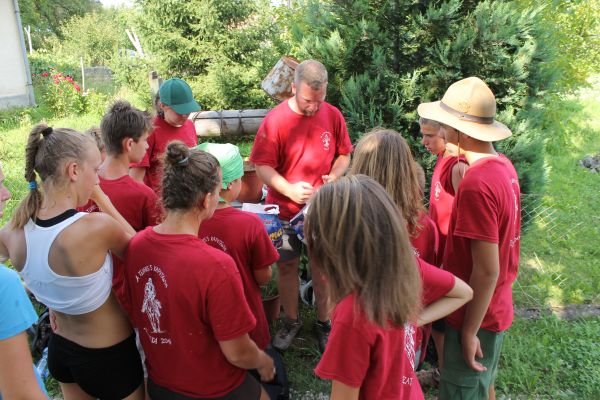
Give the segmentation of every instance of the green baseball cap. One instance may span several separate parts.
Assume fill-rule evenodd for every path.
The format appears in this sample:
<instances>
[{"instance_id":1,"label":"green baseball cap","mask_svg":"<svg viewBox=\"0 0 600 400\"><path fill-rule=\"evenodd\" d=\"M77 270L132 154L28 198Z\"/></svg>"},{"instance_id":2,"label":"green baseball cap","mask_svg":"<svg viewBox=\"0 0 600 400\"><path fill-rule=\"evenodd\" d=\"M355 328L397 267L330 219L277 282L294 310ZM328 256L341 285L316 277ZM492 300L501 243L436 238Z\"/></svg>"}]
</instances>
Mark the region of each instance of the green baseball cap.
<instances>
[{"instance_id":1,"label":"green baseball cap","mask_svg":"<svg viewBox=\"0 0 600 400\"><path fill-rule=\"evenodd\" d=\"M159 98L162 103L172 108L177 114L188 114L192 112L199 111L201 108L199 104L194 100L191 88L184 80L177 78L173 78L165 81L161 86L159 90Z\"/></svg>"}]
</instances>

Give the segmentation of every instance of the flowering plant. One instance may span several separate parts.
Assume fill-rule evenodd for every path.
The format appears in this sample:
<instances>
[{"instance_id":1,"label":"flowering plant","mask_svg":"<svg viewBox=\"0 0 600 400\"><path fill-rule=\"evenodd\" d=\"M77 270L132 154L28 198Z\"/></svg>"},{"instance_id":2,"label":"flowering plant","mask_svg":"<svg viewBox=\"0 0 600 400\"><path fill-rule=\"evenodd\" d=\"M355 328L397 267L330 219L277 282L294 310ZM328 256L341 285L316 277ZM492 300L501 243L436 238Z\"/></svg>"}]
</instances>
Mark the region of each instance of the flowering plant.
<instances>
[{"instance_id":1,"label":"flowering plant","mask_svg":"<svg viewBox=\"0 0 600 400\"><path fill-rule=\"evenodd\" d=\"M43 90L42 97L44 101L56 116L64 116L70 113L75 113L80 114L86 112L88 107L88 102L86 98L86 94L82 92L81 88L77 82L70 76L54 70L44 71L38 74L33 74L33 78L42 84Z\"/></svg>"}]
</instances>

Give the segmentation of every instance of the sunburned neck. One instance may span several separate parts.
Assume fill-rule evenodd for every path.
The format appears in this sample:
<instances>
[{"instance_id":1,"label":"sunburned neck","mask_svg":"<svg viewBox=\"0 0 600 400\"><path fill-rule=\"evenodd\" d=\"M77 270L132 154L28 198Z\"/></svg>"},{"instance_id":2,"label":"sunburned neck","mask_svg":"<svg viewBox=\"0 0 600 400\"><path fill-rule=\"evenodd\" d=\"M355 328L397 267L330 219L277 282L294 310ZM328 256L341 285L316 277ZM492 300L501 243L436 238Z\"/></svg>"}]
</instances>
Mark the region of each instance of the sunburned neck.
<instances>
[{"instance_id":1,"label":"sunburned neck","mask_svg":"<svg viewBox=\"0 0 600 400\"><path fill-rule=\"evenodd\" d=\"M112 180L117 179L129 173L129 160L124 152L123 154L117 156L113 155L108 155L99 170L99 174L103 179Z\"/></svg>"},{"instance_id":2,"label":"sunburned neck","mask_svg":"<svg viewBox=\"0 0 600 400\"><path fill-rule=\"evenodd\" d=\"M484 158L493 157L497 157L498 155L491 142L474 141L469 148L469 150L464 151L464 155L469 165L473 164L477 161Z\"/></svg>"}]
</instances>

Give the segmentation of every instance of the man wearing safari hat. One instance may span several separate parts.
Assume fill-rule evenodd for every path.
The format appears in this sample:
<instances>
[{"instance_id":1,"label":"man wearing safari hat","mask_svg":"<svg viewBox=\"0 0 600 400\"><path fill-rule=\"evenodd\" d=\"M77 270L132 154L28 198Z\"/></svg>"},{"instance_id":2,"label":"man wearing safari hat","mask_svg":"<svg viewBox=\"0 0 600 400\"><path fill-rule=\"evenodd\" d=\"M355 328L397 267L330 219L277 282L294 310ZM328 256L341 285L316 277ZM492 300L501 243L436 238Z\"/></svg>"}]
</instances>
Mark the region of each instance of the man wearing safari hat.
<instances>
[{"instance_id":1,"label":"man wearing safari hat","mask_svg":"<svg viewBox=\"0 0 600 400\"><path fill-rule=\"evenodd\" d=\"M494 385L504 334L513 321L512 285L517 275L520 246L520 192L517 174L510 160L495 150L492 142L510 137L511 132L506 126L495 120L496 102L493 93L480 78L470 77L454 83L449 87L441 101L420 104L418 110L419 116L439 122L446 142L456 146L460 155L464 155L469 167L457 191L452 211L443 263L444 268L470 284L474 292L472 301L446 318L444 360L440 388L440 399L480 399L495 398Z\"/></svg>"},{"instance_id":2,"label":"man wearing safari hat","mask_svg":"<svg viewBox=\"0 0 600 400\"><path fill-rule=\"evenodd\" d=\"M159 97L157 105L157 116L154 121L154 129L148 138L148 147L146 155L142 161L130 167L130 176L138 181L143 182L158 193L161 177L161 165L160 161L168 143L174 140L180 140L189 147L197 145L197 137L193 122L188 119L190 113L201 110L200 106L194 99L191 88L185 81L178 78L173 78L164 82L159 89Z\"/></svg>"}]
</instances>

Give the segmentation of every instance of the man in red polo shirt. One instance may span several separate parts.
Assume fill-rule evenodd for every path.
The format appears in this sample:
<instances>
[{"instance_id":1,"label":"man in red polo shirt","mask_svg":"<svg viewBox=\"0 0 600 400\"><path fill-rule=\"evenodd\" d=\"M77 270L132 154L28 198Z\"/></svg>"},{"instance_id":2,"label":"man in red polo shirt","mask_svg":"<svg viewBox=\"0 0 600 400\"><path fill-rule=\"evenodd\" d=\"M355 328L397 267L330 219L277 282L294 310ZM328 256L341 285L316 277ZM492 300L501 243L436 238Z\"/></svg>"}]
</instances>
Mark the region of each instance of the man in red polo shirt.
<instances>
[{"instance_id":1,"label":"man in red polo shirt","mask_svg":"<svg viewBox=\"0 0 600 400\"><path fill-rule=\"evenodd\" d=\"M512 133L506 126L494 120L496 105L495 97L487 85L479 78L471 77L457 82L450 86L441 101L419 105L418 112L421 117L440 122L446 142L457 147L459 154L464 155L469 167L455 195L442 267L470 284L474 293L472 301L446 318L445 345L445 364L441 375L440 399L480 399L495 398L494 385L503 338L513 319L512 284L517 277L520 245L520 192L517 174L510 160L495 150L492 142L509 137Z\"/></svg>"},{"instance_id":2,"label":"man in red polo shirt","mask_svg":"<svg viewBox=\"0 0 600 400\"><path fill-rule=\"evenodd\" d=\"M343 175L349 164L352 147L343 116L339 110L325 101L328 80L326 68L319 61L307 60L297 66L292 87L293 97L283 102L268 113L257 133L250 159L256 166L257 174L269 187L266 203L279 205L280 215L284 229L284 245L279 249L280 259L278 263L278 287L285 315L284 326L273 338L273 346L282 350L288 348L302 325L298 317L298 296L299 286L298 273L299 259L303 246L288 221L300 211L318 187ZM330 307L326 293L326 282L312 263L312 278L317 308L317 320L316 324L320 351L324 350L330 329Z\"/></svg>"}]
</instances>

